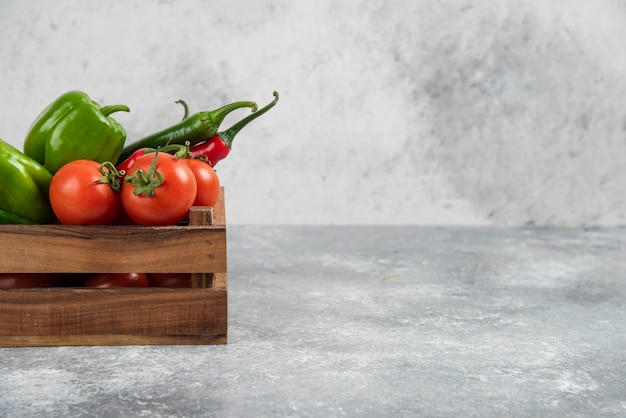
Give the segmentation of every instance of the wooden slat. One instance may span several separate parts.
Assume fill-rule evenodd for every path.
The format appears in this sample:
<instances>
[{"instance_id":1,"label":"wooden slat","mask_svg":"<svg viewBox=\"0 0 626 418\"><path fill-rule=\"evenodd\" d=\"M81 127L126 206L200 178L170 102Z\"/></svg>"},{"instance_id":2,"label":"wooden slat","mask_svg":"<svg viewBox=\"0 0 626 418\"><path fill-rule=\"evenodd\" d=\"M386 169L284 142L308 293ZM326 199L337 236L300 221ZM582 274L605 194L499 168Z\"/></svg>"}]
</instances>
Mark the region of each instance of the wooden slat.
<instances>
[{"instance_id":1,"label":"wooden slat","mask_svg":"<svg viewBox=\"0 0 626 418\"><path fill-rule=\"evenodd\" d=\"M226 226L226 222L225 205L224 203L225 199L225 193L224 188L222 188L217 202L214 208L213 215L213 220L212 224L216 226Z\"/></svg>"},{"instance_id":2,"label":"wooden slat","mask_svg":"<svg viewBox=\"0 0 626 418\"><path fill-rule=\"evenodd\" d=\"M226 229L210 227L201 228L181 227L113 227L38 225L33 226L17 225L5 225L0 228L0 253L2 257L0 271L13 273L18 272L45 273L51 272L188 272L226 271Z\"/></svg>"},{"instance_id":3,"label":"wooden slat","mask_svg":"<svg viewBox=\"0 0 626 418\"><path fill-rule=\"evenodd\" d=\"M53 289L3 290L0 294L0 346L65 345L86 345L99 344L103 345L148 344L206 344L225 343L227 332L227 291L211 289L141 289L133 288L101 289L51 288Z\"/></svg>"},{"instance_id":4,"label":"wooden slat","mask_svg":"<svg viewBox=\"0 0 626 418\"><path fill-rule=\"evenodd\" d=\"M0 225L0 272L52 273L101 272L189 272L193 273L216 272L226 272L227 257L226 228L224 221L223 191L215 208L202 207L192 208L190 218L210 217L209 222L214 219L222 223L215 225L204 224L185 226L144 227L140 226L81 226L59 225Z\"/></svg>"},{"instance_id":5,"label":"wooden slat","mask_svg":"<svg viewBox=\"0 0 626 418\"><path fill-rule=\"evenodd\" d=\"M224 194L224 190L222 187L218 201L214 207L197 207L195 213L190 214L190 225L196 226L217 225L225 225ZM216 288L227 289L227 274L225 269L223 270L215 270L209 273L202 273L194 272L191 276L191 288Z\"/></svg>"}]
</instances>

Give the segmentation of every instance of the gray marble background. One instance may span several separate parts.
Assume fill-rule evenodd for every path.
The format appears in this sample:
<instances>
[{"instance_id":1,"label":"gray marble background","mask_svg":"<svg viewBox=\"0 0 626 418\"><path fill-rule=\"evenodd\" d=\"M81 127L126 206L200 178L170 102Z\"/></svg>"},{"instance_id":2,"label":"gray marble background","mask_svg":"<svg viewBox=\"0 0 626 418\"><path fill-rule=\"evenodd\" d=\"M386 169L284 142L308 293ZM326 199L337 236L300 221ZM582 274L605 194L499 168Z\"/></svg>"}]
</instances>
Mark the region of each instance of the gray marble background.
<instances>
[{"instance_id":1,"label":"gray marble background","mask_svg":"<svg viewBox=\"0 0 626 418\"><path fill-rule=\"evenodd\" d=\"M48 103L68 89L82 89L103 104L125 103L133 112L115 116L127 128L128 143L178 121L183 113L174 100L185 99L194 111L214 109L230 101L251 99L261 104L271 101L273 89L282 95L277 107L247 128L237 137L231 156L216 167L227 192L228 222L238 224L352 224L605 225L624 224L626 205L626 2L618 0L513 0L317 1L295 2L286 0L206 1L91 0L87 1L0 0L0 137L20 147L31 122Z\"/></svg>"}]
</instances>

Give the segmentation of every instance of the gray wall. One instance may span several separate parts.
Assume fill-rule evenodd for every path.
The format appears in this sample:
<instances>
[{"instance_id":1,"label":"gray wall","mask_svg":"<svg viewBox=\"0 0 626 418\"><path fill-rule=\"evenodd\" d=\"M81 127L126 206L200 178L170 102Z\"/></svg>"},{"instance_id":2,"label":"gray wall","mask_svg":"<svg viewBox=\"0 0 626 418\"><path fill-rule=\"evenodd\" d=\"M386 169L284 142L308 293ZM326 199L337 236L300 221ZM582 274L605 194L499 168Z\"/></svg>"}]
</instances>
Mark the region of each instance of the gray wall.
<instances>
[{"instance_id":1,"label":"gray wall","mask_svg":"<svg viewBox=\"0 0 626 418\"><path fill-rule=\"evenodd\" d=\"M133 112L115 116L128 130L128 143L178 121L183 111L173 101L184 98L194 111L211 109L231 101L252 99L261 104L271 101L273 89L282 95L277 107L247 128L237 137L231 156L217 166L227 197L228 222L238 224L288 223L333 224L607 225L624 223L626 199L626 2L614 0L399 1L387 0L336 2L327 0L167 1L68 1L0 0L0 137L19 147L32 120L55 97L69 89L82 89L103 104L125 103Z\"/></svg>"}]
</instances>

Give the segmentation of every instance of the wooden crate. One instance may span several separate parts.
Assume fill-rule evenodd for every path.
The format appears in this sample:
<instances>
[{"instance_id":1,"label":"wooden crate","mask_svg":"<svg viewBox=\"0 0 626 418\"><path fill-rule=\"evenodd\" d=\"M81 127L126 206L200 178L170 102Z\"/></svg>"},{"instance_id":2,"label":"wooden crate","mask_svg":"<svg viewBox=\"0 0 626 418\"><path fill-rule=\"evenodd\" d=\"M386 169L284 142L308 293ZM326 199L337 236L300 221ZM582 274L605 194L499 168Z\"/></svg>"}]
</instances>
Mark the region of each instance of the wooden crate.
<instances>
[{"instance_id":1,"label":"wooden crate","mask_svg":"<svg viewBox=\"0 0 626 418\"><path fill-rule=\"evenodd\" d=\"M0 225L0 272L21 273L41 273L140 272L153 273L192 272L192 288L62 288L0 289L0 346L133 345L224 344L227 340L227 255L224 189L215 207L192 207L188 226L143 227L131 226Z\"/></svg>"}]
</instances>

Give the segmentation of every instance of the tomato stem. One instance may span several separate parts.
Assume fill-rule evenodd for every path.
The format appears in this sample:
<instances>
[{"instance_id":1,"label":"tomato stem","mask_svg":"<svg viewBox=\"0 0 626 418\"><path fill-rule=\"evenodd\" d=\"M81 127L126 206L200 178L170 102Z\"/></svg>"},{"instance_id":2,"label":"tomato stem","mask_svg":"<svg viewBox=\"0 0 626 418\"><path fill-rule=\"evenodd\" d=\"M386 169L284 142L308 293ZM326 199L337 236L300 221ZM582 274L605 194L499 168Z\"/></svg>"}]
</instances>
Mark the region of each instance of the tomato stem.
<instances>
[{"instance_id":1,"label":"tomato stem","mask_svg":"<svg viewBox=\"0 0 626 418\"><path fill-rule=\"evenodd\" d=\"M186 141L184 145L182 144L171 144L163 146L159 148L160 152L165 152L170 153L174 151L173 156L177 159L185 158L191 156L190 151L190 142Z\"/></svg>"},{"instance_id":2,"label":"tomato stem","mask_svg":"<svg viewBox=\"0 0 626 418\"><path fill-rule=\"evenodd\" d=\"M121 188L121 183L119 179L120 177L124 176L125 172L123 171L118 171L115 166L112 162L107 161L100 164L100 171L103 176L99 179L91 183L107 183L115 191L119 191Z\"/></svg>"},{"instance_id":3,"label":"tomato stem","mask_svg":"<svg viewBox=\"0 0 626 418\"><path fill-rule=\"evenodd\" d=\"M125 177L125 181L135 185L134 195L144 194L148 197L153 197L155 192L155 188L161 186L164 180L162 174L158 171L156 167L159 148L157 148L151 164L147 172L140 169L137 169L132 175Z\"/></svg>"}]
</instances>

